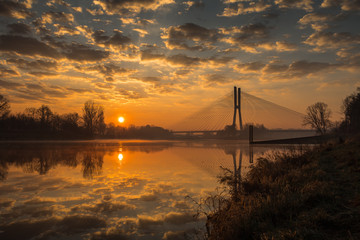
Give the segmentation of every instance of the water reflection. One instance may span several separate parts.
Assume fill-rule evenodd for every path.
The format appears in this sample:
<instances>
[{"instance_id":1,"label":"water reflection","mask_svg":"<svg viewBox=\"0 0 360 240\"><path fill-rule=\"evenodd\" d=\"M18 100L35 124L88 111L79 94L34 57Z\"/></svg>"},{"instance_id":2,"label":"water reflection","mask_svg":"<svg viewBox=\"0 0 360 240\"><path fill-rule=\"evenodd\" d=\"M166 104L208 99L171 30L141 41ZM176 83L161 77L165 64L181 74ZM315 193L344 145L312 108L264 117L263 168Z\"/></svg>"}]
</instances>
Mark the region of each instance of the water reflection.
<instances>
[{"instance_id":1,"label":"water reflection","mask_svg":"<svg viewBox=\"0 0 360 240\"><path fill-rule=\"evenodd\" d=\"M186 195L195 198L214 190L218 185L216 176L221 172L219 166L231 169L238 180L237 186L253 160L270 149L265 147L250 149L248 145L235 142L131 142L114 142L101 141L91 142L38 143L34 144L16 143L0 143L0 176L3 181L0 184L0 239L27 239L32 238L83 239L184 239L194 234L204 223L202 219L194 219L194 205L184 199Z\"/></svg>"}]
</instances>

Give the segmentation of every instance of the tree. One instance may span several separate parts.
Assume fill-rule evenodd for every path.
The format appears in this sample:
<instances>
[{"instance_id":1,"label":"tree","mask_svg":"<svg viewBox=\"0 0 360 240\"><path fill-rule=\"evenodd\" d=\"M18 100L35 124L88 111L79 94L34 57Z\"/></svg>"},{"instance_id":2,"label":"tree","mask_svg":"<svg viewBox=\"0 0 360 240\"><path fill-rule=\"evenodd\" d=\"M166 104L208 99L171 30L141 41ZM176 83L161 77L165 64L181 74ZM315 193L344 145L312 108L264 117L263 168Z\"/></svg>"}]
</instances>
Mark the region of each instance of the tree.
<instances>
[{"instance_id":1,"label":"tree","mask_svg":"<svg viewBox=\"0 0 360 240\"><path fill-rule=\"evenodd\" d=\"M4 96L0 95L0 119L2 119L6 117L7 117L7 116L10 112L10 106L9 102Z\"/></svg>"},{"instance_id":2,"label":"tree","mask_svg":"<svg viewBox=\"0 0 360 240\"><path fill-rule=\"evenodd\" d=\"M44 105L41 106L41 107L36 110L36 112L40 121L42 127L49 126L52 118L53 114L51 110L48 106Z\"/></svg>"},{"instance_id":3,"label":"tree","mask_svg":"<svg viewBox=\"0 0 360 240\"><path fill-rule=\"evenodd\" d=\"M343 102L343 109L345 117L345 123L347 127L348 127L350 131L354 131L356 132L360 131L360 88L357 88L357 93L353 93L353 94L345 98Z\"/></svg>"},{"instance_id":4,"label":"tree","mask_svg":"<svg viewBox=\"0 0 360 240\"><path fill-rule=\"evenodd\" d=\"M321 134L325 134L332 125L331 120L330 122L331 111L328 107L328 105L322 102L318 102L314 104L307 107L306 116L305 116L303 121L303 125L309 125L319 133Z\"/></svg>"},{"instance_id":5,"label":"tree","mask_svg":"<svg viewBox=\"0 0 360 240\"><path fill-rule=\"evenodd\" d=\"M83 114L82 118L84 122L84 126L88 132L90 136L92 136L96 133L100 133L102 134L105 127L106 126L104 122L104 114L103 107L100 105L96 104L92 101L86 101L84 105L83 110Z\"/></svg>"}]
</instances>

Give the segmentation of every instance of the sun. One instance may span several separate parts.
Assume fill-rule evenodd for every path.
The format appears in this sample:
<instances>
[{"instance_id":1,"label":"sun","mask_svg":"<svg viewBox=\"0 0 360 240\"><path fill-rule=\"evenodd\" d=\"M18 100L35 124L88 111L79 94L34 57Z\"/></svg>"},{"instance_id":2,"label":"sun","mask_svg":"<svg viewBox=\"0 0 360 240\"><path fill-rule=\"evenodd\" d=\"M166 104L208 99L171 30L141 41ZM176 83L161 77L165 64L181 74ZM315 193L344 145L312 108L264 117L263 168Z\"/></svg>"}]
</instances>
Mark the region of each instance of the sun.
<instances>
[{"instance_id":1,"label":"sun","mask_svg":"<svg viewBox=\"0 0 360 240\"><path fill-rule=\"evenodd\" d=\"M125 121L125 118L123 117L119 117L118 120L121 124L122 123Z\"/></svg>"}]
</instances>

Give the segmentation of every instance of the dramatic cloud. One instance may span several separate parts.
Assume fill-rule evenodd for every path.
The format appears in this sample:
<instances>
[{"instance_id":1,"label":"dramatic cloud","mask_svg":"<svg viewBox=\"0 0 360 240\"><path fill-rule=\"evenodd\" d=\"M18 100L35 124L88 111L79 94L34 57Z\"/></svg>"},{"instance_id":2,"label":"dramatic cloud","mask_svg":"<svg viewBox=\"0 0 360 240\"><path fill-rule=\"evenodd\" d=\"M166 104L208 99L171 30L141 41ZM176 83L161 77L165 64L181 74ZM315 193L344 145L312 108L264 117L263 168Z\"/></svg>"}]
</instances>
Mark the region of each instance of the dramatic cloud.
<instances>
[{"instance_id":1,"label":"dramatic cloud","mask_svg":"<svg viewBox=\"0 0 360 240\"><path fill-rule=\"evenodd\" d=\"M167 62L168 62L173 65L189 66L193 66L198 64L202 61L201 58L195 57L190 57L183 54L177 54L179 55L174 55L166 58Z\"/></svg>"},{"instance_id":2,"label":"dramatic cloud","mask_svg":"<svg viewBox=\"0 0 360 240\"><path fill-rule=\"evenodd\" d=\"M7 26L10 31L8 32L11 34L20 34L27 35L31 33L31 27L28 25L24 23L11 23L13 24L8 24Z\"/></svg>"},{"instance_id":3,"label":"dramatic cloud","mask_svg":"<svg viewBox=\"0 0 360 240\"><path fill-rule=\"evenodd\" d=\"M260 62L249 62L251 63L247 63L237 64L239 65L235 66L235 69L241 73L259 73L259 72L265 65L264 63Z\"/></svg>"},{"instance_id":4,"label":"dramatic cloud","mask_svg":"<svg viewBox=\"0 0 360 240\"><path fill-rule=\"evenodd\" d=\"M74 17L73 15L69 13L59 12L55 12L51 11L51 12L44 13L42 16L44 22L47 23L51 23L55 22L66 23L64 24L70 23L74 21Z\"/></svg>"},{"instance_id":5,"label":"dramatic cloud","mask_svg":"<svg viewBox=\"0 0 360 240\"><path fill-rule=\"evenodd\" d=\"M111 46L115 48L122 49L126 50L131 42L131 39L125 36L120 32L118 31L114 31L114 35L110 36L108 36L104 35L105 31L101 30L100 30L93 32L93 36L94 40L97 44L101 44L105 46Z\"/></svg>"},{"instance_id":6,"label":"dramatic cloud","mask_svg":"<svg viewBox=\"0 0 360 240\"><path fill-rule=\"evenodd\" d=\"M169 4L175 3L174 0L94 0L94 3L101 6L107 13L112 14L117 14L124 15L132 13L138 13L142 10L156 10L160 7Z\"/></svg>"},{"instance_id":7,"label":"dramatic cloud","mask_svg":"<svg viewBox=\"0 0 360 240\"><path fill-rule=\"evenodd\" d=\"M9 0L2 0L0 6L0 15L3 16L21 19L27 18L32 16L31 12L26 8L28 7L25 3L17 2Z\"/></svg>"},{"instance_id":8,"label":"dramatic cloud","mask_svg":"<svg viewBox=\"0 0 360 240\"><path fill-rule=\"evenodd\" d=\"M197 1L187 1L182 3L185 4L187 6L186 11L189 11L193 9L199 8L203 8L205 7L205 3L201 0Z\"/></svg>"},{"instance_id":9,"label":"dramatic cloud","mask_svg":"<svg viewBox=\"0 0 360 240\"><path fill-rule=\"evenodd\" d=\"M120 76L127 76L137 71L134 71L136 70L124 68L118 65L117 65L110 63L108 64L98 65L86 67L85 68L83 67L78 66L77 69L84 72L95 72L93 71L100 73L104 77L106 81L110 82L114 81L113 76L119 75Z\"/></svg>"},{"instance_id":10,"label":"dramatic cloud","mask_svg":"<svg viewBox=\"0 0 360 240\"><path fill-rule=\"evenodd\" d=\"M106 51L93 49L92 47L85 45L74 43L70 44L72 45L67 45L64 49L64 54L68 59L76 61L98 61L104 59L108 57L110 53Z\"/></svg>"},{"instance_id":11,"label":"dramatic cloud","mask_svg":"<svg viewBox=\"0 0 360 240\"><path fill-rule=\"evenodd\" d=\"M224 9L223 13L218 16L230 17L239 15L253 13L262 12L270 8L272 5L268 3L263 0L253 1L248 1L244 0L246 1L226 1L227 4L228 2L228 6Z\"/></svg>"},{"instance_id":12,"label":"dramatic cloud","mask_svg":"<svg viewBox=\"0 0 360 240\"><path fill-rule=\"evenodd\" d=\"M274 1L279 7L280 8L295 8L302 9L308 11L312 11L313 9L313 4L314 4L313 0L276 0Z\"/></svg>"},{"instance_id":13,"label":"dramatic cloud","mask_svg":"<svg viewBox=\"0 0 360 240\"><path fill-rule=\"evenodd\" d=\"M276 81L276 79L285 80L298 79L296 78L306 77L312 74L327 70L335 70L338 65L326 63L317 62L299 61L295 61L288 65L284 64L272 63L266 64L262 69L263 79L272 79Z\"/></svg>"},{"instance_id":14,"label":"dramatic cloud","mask_svg":"<svg viewBox=\"0 0 360 240\"><path fill-rule=\"evenodd\" d=\"M167 29L164 29L164 33L162 37L163 39L167 39L166 44L167 48L172 49L201 50L212 48L211 44L217 41L219 34L217 30L212 29L208 29L192 23L186 23L186 24L174 27L173 26ZM192 41L194 43L189 45L188 41Z\"/></svg>"},{"instance_id":15,"label":"dramatic cloud","mask_svg":"<svg viewBox=\"0 0 360 240\"><path fill-rule=\"evenodd\" d=\"M308 13L299 20L298 23L302 25L302 27L309 25L315 30L318 31L322 31L330 27L330 25L329 23L334 21L342 19L346 17L342 14L337 15L333 15L321 13Z\"/></svg>"},{"instance_id":16,"label":"dramatic cloud","mask_svg":"<svg viewBox=\"0 0 360 240\"><path fill-rule=\"evenodd\" d=\"M58 51L52 47L36 39L31 37L27 37L11 35L1 35L0 38L0 51L13 53L17 53L32 56L36 55L41 56L54 58L58 58L60 56Z\"/></svg>"},{"instance_id":17,"label":"dramatic cloud","mask_svg":"<svg viewBox=\"0 0 360 240\"><path fill-rule=\"evenodd\" d=\"M342 10L347 11L359 11L360 9L360 2L357 0L324 0L322 4L321 5L323 8L339 6Z\"/></svg>"},{"instance_id":18,"label":"dramatic cloud","mask_svg":"<svg viewBox=\"0 0 360 240\"><path fill-rule=\"evenodd\" d=\"M261 23L254 24L244 25L240 27L224 28L220 29L222 33L230 36L222 40L233 45L244 51L249 52L256 53L258 45L262 43L266 43L269 36L269 27Z\"/></svg>"},{"instance_id":19,"label":"dramatic cloud","mask_svg":"<svg viewBox=\"0 0 360 240\"><path fill-rule=\"evenodd\" d=\"M324 51L328 49L333 49L350 48L353 46L360 44L360 35L355 35L348 32L332 33L334 32L316 32L312 34L303 42L306 44L312 46L314 46L314 51Z\"/></svg>"},{"instance_id":20,"label":"dramatic cloud","mask_svg":"<svg viewBox=\"0 0 360 240\"><path fill-rule=\"evenodd\" d=\"M54 61L47 61L41 60L29 61L24 59L18 58L20 59L8 59L7 62L11 64L15 64L18 68L29 70L45 70L54 69L57 67L57 63Z\"/></svg>"}]
</instances>

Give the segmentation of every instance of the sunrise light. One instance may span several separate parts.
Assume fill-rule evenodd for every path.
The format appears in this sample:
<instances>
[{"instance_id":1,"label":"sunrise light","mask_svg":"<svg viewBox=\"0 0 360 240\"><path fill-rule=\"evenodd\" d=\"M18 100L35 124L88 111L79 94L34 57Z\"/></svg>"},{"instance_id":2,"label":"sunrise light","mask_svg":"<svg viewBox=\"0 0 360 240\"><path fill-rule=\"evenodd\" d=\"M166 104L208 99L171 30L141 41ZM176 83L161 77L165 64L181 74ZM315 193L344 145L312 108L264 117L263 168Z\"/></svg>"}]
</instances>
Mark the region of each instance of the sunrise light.
<instances>
[{"instance_id":1,"label":"sunrise light","mask_svg":"<svg viewBox=\"0 0 360 240\"><path fill-rule=\"evenodd\" d=\"M119 123L124 123L125 119L124 117L119 117L118 120Z\"/></svg>"}]
</instances>

